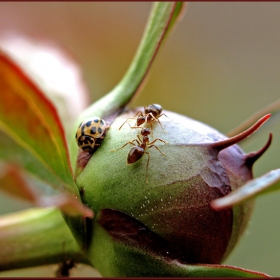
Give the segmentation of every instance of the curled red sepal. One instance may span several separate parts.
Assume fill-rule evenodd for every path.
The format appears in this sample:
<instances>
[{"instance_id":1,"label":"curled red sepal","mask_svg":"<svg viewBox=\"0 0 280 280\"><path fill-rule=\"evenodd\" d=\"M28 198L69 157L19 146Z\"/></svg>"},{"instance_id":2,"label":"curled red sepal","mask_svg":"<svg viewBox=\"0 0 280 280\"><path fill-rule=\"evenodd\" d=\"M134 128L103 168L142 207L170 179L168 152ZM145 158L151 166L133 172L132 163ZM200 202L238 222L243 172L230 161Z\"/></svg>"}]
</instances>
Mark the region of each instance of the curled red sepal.
<instances>
[{"instance_id":1,"label":"curled red sepal","mask_svg":"<svg viewBox=\"0 0 280 280\"><path fill-rule=\"evenodd\" d=\"M215 142L210 145L211 147L212 148L217 150L220 151L224 149L237 143L246 138L252 134L263 124L270 118L271 114L267 114L260 119L253 125L249 128L241 133L237 135L222 141Z\"/></svg>"},{"instance_id":2,"label":"curled red sepal","mask_svg":"<svg viewBox=\"0 0 280 280\"><path fill-rule=\"evenodd\" d=\"M260 158L269 147L272 141L272 132L271 134L270 132L269 137L265 145L259 151L253 152L250 153L245 156L245 162L248 167L252 167L256 160Z\"/></svg>"}]
</instances>

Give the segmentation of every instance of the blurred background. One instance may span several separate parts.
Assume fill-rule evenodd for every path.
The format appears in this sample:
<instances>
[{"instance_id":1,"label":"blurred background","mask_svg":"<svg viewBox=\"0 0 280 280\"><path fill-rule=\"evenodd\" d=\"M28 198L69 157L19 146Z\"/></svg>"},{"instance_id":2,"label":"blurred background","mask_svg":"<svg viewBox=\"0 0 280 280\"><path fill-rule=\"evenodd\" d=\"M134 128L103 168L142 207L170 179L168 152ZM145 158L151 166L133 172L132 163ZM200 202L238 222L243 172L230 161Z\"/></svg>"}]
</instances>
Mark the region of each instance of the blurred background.
<instances>
[{"instance_id":1,"label":"blurred background","mask_svg":"<svg viewBox=\"0 0 280 280\"><path fill-rule=\"evenodd\" d=\"M159 102L165 109L177 112L206 123L225 133L229 131L256 112L279 98L280 82L280 2L190 2L184 16L162 48L151 70L146 86L140 96L134 100L132 106L141 106ZM10 33L27 36L36 40L47 39L57 43L79 62L93 101L110 91L122 77L129 65L137 48L151 8L152 2L119 2L115 3L101 2L0 2L0 40ZM280 202L280 192L257 198L253 215L246 232L238 245L225 263L263 272L273 276L280 276L280 224L279 220ZM261 175L272 169L280 167L280 127L275 119L258 131L249 141L245 141L239 145L247 152L260 149L266 141L269 132L273 132L274 137L272 145L254 167L255 176ZM0 273L0 276L53 276L56 266L43 267ZM25 208L27 205L10 199L1 193L0 202L0 213L2 214ZM93 269L79 265L74 271L73 276L91 276L96 275Z\"/></svg>"}]
</instances>

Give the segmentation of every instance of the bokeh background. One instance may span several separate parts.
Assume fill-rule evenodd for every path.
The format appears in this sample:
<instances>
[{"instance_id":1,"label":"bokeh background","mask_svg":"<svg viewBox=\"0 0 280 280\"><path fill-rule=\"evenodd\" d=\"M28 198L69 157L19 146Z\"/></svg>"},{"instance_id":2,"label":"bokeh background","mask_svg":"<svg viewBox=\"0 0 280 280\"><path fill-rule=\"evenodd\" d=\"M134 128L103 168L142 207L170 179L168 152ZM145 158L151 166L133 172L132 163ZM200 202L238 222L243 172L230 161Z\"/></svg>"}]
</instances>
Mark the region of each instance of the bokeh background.
<instances>
[{"instance_id":1,"label":"bokeh background","mask_svg":"<svg viewBox=\"0 0 280 280\"><path fill-rule=\"evenodd\" d=\"M189 2L184 16L159 53L149 75L149 79L141 95L133 101L133 106L140 106L158 102L166 109L178 112L206 123L225 133L262 108L279 98L280 82L280 2ZM0 2L0 38L11 32L33 38L46 38L57 43L79 61L93 101L104 95L114 87L122 77L133 57L145 26L152 3L146 2L29 2ZM243 238L225 263L264 272L274 276L280 276L280 223L279 219L280 203L280 192L257 198L252 219ZM240 144L246 152L257 150L264 145L269 132L273 132L274 136L272 147L254 166L254 175L258 176L274 168L280 168L280 124L275 120L264 126L249 140ZM38 268L26 269L1 273L0 276L53 276L56 266L46 266ZM0 193L0 213L2 214L22 209L28 206ZM91 276L96 275L93 269L79 265L74 271L73 276Z\"/></svg>"}]
</instances>

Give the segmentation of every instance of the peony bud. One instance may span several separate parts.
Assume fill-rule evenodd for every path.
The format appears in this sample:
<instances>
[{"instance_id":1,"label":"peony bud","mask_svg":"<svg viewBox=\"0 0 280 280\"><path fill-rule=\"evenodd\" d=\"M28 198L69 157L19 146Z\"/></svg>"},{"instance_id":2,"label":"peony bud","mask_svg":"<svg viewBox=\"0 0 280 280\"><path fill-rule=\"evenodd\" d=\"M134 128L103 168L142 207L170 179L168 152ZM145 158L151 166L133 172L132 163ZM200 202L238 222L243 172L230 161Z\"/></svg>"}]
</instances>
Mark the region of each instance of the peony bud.
<instances>
[{"instance_id":1,"label":"peony bud","mask_svg":"<svg viewBox=\"0 0 280 280\"><path fill-rule=\"evenodd\" d=\"M135 126L136 120L131 119L119 129L127 118L132 118L141 108L125 112L115 119L108 130L105 138L76 179L77 184L82 191L82 201L97 214L102 210L110 208L123 212L141 223L156 236L171 246L180 256L180 262L189 263L220 264L231 251L244 231L252 210L252 201L220 211L216 211L210 206L210 202L225 195L238 188L252 178L252 166L254 162L270 145L271 137L265 147L258 152L247 155L235 144L250 135L269 118L268 114L249 129L234 137L228 138L214 129L204 124L184 116L167 111L160 118L160 123L155 120L152 124L152 133L148 135L150 144L157 138L162 139L155 141L152 145L148 145L142 157L132 164L127 164L127 157L134 144L139 145L142 140L141 131L142 127L151 128L150 124L145 124L138 128L130 128ZM80 158L87 158L85 152L80 152ZM100 258L105 262L108 257L101 254ZM95 227L93 222L92 229L94 234Z\"/></svg>"}]
</instances>

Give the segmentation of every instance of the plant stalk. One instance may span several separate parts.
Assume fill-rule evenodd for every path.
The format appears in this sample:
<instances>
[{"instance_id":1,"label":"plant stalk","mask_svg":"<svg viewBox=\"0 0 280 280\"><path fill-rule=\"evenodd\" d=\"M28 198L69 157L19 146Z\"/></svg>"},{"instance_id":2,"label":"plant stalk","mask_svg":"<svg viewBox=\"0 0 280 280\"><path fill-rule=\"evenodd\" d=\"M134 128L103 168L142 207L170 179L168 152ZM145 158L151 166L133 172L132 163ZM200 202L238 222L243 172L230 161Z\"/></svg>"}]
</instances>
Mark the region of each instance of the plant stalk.
<instances>
[{"instance_id":1,"label":"plant stalk","mask_svg":"<svg viewBox=\"0 0 280 280\"><path fill-rule=\"evenodd\" d=\"M60 211L54 208L34 208L32 209L5 215L0 218L0 271L50 264L59 263L73 258L76 262L87 263L85 256L80 250L75 240L61 215Z\"/></svg>"}]
</instances>

